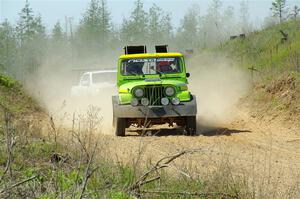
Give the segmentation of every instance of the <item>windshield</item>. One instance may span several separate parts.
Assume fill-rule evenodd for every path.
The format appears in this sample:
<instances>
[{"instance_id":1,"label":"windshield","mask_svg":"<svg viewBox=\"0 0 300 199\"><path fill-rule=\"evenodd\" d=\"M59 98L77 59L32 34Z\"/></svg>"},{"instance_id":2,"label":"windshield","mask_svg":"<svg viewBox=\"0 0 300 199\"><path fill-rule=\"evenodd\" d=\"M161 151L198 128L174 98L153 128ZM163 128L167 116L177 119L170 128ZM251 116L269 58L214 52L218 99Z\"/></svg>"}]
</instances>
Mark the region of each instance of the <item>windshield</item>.
<instances>
[{"instance_id":1,"label":"windshield","mask_svg":"<svg viewBox=\"0 0 300 199\"><path fill-rule=\"evenodd\" d=\"M144 75L165 74L170 74L181 73L182 69L181 62L179 57L164 57L162 58L139 58L123 60L121 66L121 71L122 75L128 76L131 75Z\"/></svg>"},{"instance_id":2,"label":"windshield","mask_svg":"<svg viewBox=\"0 0 300 199\"><path fill-rule=\"evenodd\" d=\"M107 82L108 83L114 83L116 77L116 73L112 72L108 72L104 73L92 73L92 80L94 84Z\"/></svg>"}]
</instances>

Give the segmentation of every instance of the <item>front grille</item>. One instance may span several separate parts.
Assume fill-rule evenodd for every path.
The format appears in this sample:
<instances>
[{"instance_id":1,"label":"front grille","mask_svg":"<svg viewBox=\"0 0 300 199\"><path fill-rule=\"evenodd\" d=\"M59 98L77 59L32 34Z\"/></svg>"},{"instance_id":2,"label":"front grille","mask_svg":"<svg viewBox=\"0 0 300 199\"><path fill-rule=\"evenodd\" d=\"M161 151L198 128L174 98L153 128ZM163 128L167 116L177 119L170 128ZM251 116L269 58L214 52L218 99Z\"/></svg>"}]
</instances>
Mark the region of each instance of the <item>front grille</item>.
<instances>
[{"instance_id":1,"label":"front grille","mask_svg":"<svg viewBox=\"0 0 300 199\"><path fill-rule=\"evenodd\" d=\"M161 100L164 96L165 97L164 91L164 87L160 86L146 86L144 89L145 93L145 97L149 99L150 103L150 105L161 105Z\"/></svg>"}]
</instances>

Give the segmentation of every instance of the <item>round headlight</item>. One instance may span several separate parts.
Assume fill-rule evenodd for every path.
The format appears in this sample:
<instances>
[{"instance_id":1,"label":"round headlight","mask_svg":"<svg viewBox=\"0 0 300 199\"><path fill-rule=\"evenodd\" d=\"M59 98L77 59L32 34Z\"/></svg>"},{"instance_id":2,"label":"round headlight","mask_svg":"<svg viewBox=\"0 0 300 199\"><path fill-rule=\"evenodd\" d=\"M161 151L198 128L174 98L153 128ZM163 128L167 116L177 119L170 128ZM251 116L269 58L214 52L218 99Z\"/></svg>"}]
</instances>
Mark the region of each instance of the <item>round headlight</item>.
<instances>
[{"instance_id":1,"label":"round headlight","mask_svg":"<svg viewBox=\"0 0 300 199\"><path fill-rule=\"evenodd\" d=\"M142 98L141 100L141 104L144 106L148 106L149 104L149 100L146 98Z\"/></svg>"},{"instance_id":2,"label":"round headlight","mask_svg":"<svg viewBox=\"0 0 300 199\"><path fill-rule=\"evenodd\" d=\"M165 90L165 94L170 97L174 95L175 93L175 89L172 87L166 87Z\"/></svg>"},{"instance_id":3,"label":"round headlight","mask_svg":"<svg viewBox=\"0 0 300 199\"><path fill-rule=\"evenodd\" d=\"M169 104L169 99L167 98L162 98L161 100L161 104L165 106Z\"/></svg>"},{"instance_id":4,"label":"round headlight","mask_svg":"<svg viewBox=\"0 0 300 199\"><path fill-rule=\"evenodd\" d=\"M171 101L173 105L179 105L180 103L180 99L176 97L174 99L173 97Z\"/></svg>"},{"instance_id":5,"label":"round headlight","mask_svg":"<svg viewBox=\"0 0 300 199\"><path fill-rule=\"evenodd\" d=\"M132 98L131 103L132 106L137 106L139 102L137 98Z\"/></svg>"},{"instance_id":6,"label":"round headlight","mask_svg":"<svg viewBox=\"0 0 300 199\"><path fill-rule=\"evenodd\" d=\"M143 97L144 93L144 90L140 88L138 88L134 90L134 95L139 98L142 97Z\"/></svg>"}]
</instances>

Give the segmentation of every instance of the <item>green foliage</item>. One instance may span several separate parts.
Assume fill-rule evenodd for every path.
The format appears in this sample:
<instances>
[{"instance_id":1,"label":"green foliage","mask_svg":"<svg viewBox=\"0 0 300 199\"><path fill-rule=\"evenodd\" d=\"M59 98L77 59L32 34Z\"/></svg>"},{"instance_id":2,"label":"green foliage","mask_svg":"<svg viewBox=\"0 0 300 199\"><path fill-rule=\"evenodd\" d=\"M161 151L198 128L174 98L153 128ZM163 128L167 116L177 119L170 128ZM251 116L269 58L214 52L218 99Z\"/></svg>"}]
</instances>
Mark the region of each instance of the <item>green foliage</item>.
<instances>
[{"instance_id":1,"label":"green foliage","mask_svg":"<svg viewBox=\"0 0 300 199\"><path fill-rule=\"evenodd\" d=\"M286 0L273 0L271 10L273 11L273 15L274 17L278 17L280 22L280 23L286 18L287 10L286 5L287 7L286 2Z\"/></svg>"},{"instance_id":2,"label":"green foliage","mask_svg":"<svg viewBox=\"0 0 300 199\"><path fill-rule=\"evenodd\" d=\"M130 19L123 19L123 23L121 29L121 38L124 42L129 43L136 43L134 44L140 43L144 43L148 36L148 31L147 27L148 21L148 15L144 9L142 0L136 0L134 4L135 6L129 18Z\"/></svg>"},{"instance_id":3,"label":"green foliage","mask_svg":"<svg viewBox=\"0 0 300 199\"><path fill-rule=\"evenodd\" d=\"M0 85L4 86L8 88L12 88L16 83L13 79L0 73Z\"/></svg>"},{"instance_id":4,"label":"green foliage","mask_svg":"<svg viewBox=\"0 0 300 199\"><path fill-rule=\"evenodd\" d=\"M254 32L248 35L246 39L237 39L226 43L220 47L221 51L226 53L230 56L238 61L241 61L243 66L246 68L250 68L253 67L258 70L261 75L267 72L274 71L272 72L281 71L300 71L300 31L299 21L289 21L266 29L260 32ZM286 33L288 33L288 37L287 41L283 40L283 36L280 31L281 29Z\"/></svg>"},{"instance_id":5,"label":"green foliage","mask_svg":"<svg viewBox=\"0 0 300 199\"><path fill-rule=\"evenodd\" d=\"M54 26L52 32L52 38L53 42L60 42L64 40L64 34L61 26L59 20Z\"/></svg>"},{"instance_id":6,"label":"green foliage","mask_svg":"<svg viewBox=\"0 0 300 199\"><path fill-rule=\"evenodd\" d=\"M117 191L113 191L109 194L109 198L116 199L134 199L134 197L127 194L123 192Z\"/></svg>"},{"instance_id":7,"label":"green foliage","mask_svg":"<svg viewBox=\"0 0 300 199\"><path fill-rule=\"evenodd\" d=\"M300 9L296 4L292 9L289 15L291 18L295 20L298 19L300 11Z\"/></svg>"},{"instance_id":8,"label":"green foliage","mask_svg":"<svg viewBox=\"0 0 300 199\"><path fill-rule=\"evenodd\" d=\"M61 191L65 191L70 189L75 184L76 180L77 172L75 171L70 172L72 173L65 173L65 171L57 171L56 173L58 184L59 182L59 186L61 190Z\"/></svg>"},{"instance_id":9,"label":"green foliage","mask_svg":"<svg viewBox=\"0 0 300 199\"><path fill-rule=\"evenodd\" d=\"M249 8L248 1L244 0L242 2L241 0L240 7L240 19L241 19L239 23L241 28L241 32L243 33L247 33L251 31L253 29L251 24L250 21L249 16L250 16L249 12Z\"/></svg>"},{"instance_id":10,"label":"green foliage","mask_svg":"<svg viewBox=\"0 0 300 199\"><path fill-rule=\"evenodd\" d=\"M42 20L40 16L35 16L32 10L27 0L25 6L21 11L19 15L19 19L15 27L8 23L6 19L0 26L0 70L14 77L19 80L24 80L26 75L37 70L40 65L41 65L43 56L45 52L46 42L46 37L45 28L42 24Z\"/></svg>"},{"instance_id":11,"label":"green foliage","mask_svg":"<svg viewBox=\"0 0 300 199\"><path fill-rule=\"evenodd\" d=\"M14 62L14 60L16 57L16 50L17 46L16 39L15 31L11 24L6 20L1 24L0 25L0 71L10 72L10 66L13 66Z\"/></svg>"},{"instance_id":12,"label":"green foliage","mask_svg":"<svg viewBox=\"0 0 300 199\"><path fill-rule=\"evenodd\" d=\"M198 13L199 7L195 6L195 7L189 9L187 13L185 14L183 20L182 18L181 24L178 30L176 37L179 43L179 47L182 48L186 47L184 46L188 46L191 47L196 45L194 44L200 41L194 39L197 38L199 26L199 21L198 23L199 15Z\"/></svg>"},{"instance_id":13,"label":"green foliage","mask_svg":"<svg viewBox=\"0 0 300 199\"><path fill-rule=\"evenodd\" d=\"M91 0L88 8L83 15L83 18L81 19L78 31L76 34L76 38L81 48L80 53L93 53L93 51L100 51L103 49L105 49L111 40L110 34L112 30L111 23L111 19L110 14L107 8L106 0Z\"/></svg>"}]
</instances>

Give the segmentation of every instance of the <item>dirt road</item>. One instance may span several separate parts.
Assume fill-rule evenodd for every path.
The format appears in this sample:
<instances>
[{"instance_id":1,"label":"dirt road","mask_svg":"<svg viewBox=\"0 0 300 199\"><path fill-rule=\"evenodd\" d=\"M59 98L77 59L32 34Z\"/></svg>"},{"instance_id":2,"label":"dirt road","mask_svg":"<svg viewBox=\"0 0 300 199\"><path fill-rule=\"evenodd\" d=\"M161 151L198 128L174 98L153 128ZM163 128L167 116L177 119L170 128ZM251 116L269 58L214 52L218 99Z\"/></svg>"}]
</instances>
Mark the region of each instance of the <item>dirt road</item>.
<instances>
[{"instance_id":1,"label":"dirt road","mask_svg":"<svg viewBox=\"0 0 300 199\"><path fill-rule=\"evenodd\" d=\"M183 150L194 149L200 149L200 152L190 155L184 156L173 165L175 170L179 170L183 171L189 175L207 174L224 166L230 168L234 175L247 176L247 180L254 181L257 188L262 184L269 184L268 189L273 190L281 190L284 192L288 189L292 189L299 185L300 179L300 131L296 128L286 128L274 121L269 123L252 117L245 111L239 113L238 118L233 121L220 127L206 127L200 126L199 135L194 137L179 135L183 132L179 129L175 131L164 130L153 136L149 136L141 137L134 133L130 133L127 137L116 137L112 134L101 134L101 140L104 152L118 161L130 164L134 162L145 163L154 162L163 157Z\"/></svg>"}]
</instances>

